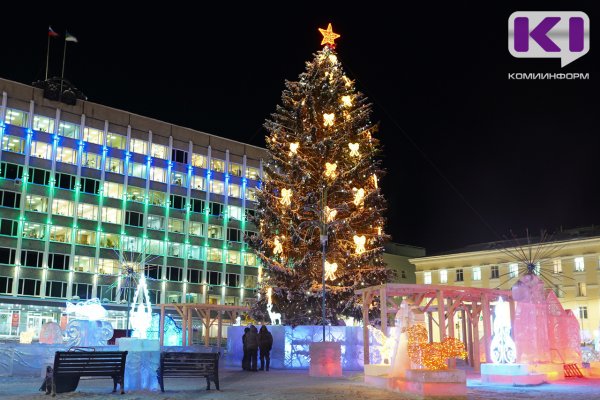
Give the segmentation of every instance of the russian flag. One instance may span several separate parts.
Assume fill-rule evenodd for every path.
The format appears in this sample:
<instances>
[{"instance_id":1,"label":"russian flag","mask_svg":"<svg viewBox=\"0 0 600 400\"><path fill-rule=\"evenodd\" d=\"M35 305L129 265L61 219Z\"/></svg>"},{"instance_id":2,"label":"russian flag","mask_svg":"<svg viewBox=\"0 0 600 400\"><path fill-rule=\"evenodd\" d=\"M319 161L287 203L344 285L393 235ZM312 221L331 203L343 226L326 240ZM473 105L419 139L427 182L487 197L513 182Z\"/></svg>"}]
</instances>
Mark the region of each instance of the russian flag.
<instances>
[{"instance_id":1,"label":"russian flag","mask_svg":"<svg viewBox=\"0 0 600 400\"><path fill-rule=\"evenodd\" d=\"M51 37L59 37L59 34L57 33L49 26L48 31L48 36Z\"/></svg>"}]
</instances>

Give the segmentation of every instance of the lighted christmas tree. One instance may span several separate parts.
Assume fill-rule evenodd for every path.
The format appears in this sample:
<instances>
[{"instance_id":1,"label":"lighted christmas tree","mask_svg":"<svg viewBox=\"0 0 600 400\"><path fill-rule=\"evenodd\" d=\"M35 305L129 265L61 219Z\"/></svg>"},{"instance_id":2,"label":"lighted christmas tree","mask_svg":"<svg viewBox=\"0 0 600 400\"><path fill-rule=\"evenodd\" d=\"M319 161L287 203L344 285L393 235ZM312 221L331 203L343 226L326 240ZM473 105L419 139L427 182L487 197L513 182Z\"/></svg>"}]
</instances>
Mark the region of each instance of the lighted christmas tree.
<instances>
[{"instance_id":1,"label":"lighted christmas tree","mask_svg":"<svg viewBox=\"0 0 600 400\"><path fill-rule=\"evenodd\" d=\"M254 311L257 317L266 320L267 288L274 308L282 314L284 324L322 324L323 274L326 282L326 322L336 325L341 316L361 318L360 298L353 292L358 289L387 282L389 274L382 259L385 200L380 191L379 182L383 172L376 157L379 151L378 140L373 137L377 127L370 122L371 106L346 75L336 54L334 40L340 36L332 32L331 23L327 30L321 29L324 48L314 55L297 82L287 82L282 95L282 104L265 124L269 134L266 139L270 157L264 166L266 175L258 197L256 220L261 235L249 239L250 244L256 249L264 265L259 300ZM326 239L325 259L323 261L323 243Z\"/></svg>"}]
</instances>

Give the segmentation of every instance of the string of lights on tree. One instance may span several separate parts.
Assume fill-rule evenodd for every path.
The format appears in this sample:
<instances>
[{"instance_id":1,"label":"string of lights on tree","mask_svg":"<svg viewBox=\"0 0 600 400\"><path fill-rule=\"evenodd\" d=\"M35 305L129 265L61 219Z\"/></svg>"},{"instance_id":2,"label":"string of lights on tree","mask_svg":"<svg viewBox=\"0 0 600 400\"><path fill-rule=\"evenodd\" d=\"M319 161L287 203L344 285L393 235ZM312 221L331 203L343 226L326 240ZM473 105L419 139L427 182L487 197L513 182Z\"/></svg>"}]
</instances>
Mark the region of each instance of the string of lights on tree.
<instances>
[{"instance_id":1,"label":"string of lights on tree","mask_svg":"<svg viewBox=\"0 0 600 400\"><path fill-rule=\"evenodd\" d=\"M266 142L270 157L264 166L266 174L261 190L257 193L258 205L255 220L260 234L249 238L250 245L255 248L265 268L261 278L260 298L254 311L257 318L265 320L266 293L269 288L272 304L283 314L284 324L321 324L323 277L321 236L326 234L328 242L325 257L327 323L336 324L341 316L361 318L360 300L354 293L355 289L387 282L389 277L381 256L385 239L383 214L386 205L378 183L384 173L377 158L380 151L378 140L374 137L377 127L370 120L371 106L364 95L356 90L354 83L344 72L335 50L335 40L341 35L334 33L330 23L327 29L321 29L323 49L317 52L297 81L288 81L282 95L282 101L265 125L269 133Z\"/></svg>"}]
</instances>

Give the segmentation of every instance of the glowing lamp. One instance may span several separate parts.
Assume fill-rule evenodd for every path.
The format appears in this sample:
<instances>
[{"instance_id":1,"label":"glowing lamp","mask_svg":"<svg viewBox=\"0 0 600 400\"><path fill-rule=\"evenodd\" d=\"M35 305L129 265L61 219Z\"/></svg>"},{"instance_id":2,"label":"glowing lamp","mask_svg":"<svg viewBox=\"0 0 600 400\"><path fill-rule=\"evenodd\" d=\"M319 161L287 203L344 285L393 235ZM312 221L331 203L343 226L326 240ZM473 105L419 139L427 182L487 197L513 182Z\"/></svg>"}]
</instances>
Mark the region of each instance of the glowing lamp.
<instances>
[{"instance_id":1,"label":"glowing lamp","mask_svg":"<svg viewBox=\"0 0 600 400\"><path fill-rule=\"evenodd\" d=\"M360 155L358 149L359 151L359 143L350 143L348 144L350 151L350 156L353 157L357 157Z\"/></svg>"},{"instance_id":2,"label":"glowing lamp","mask_svg":"<svg viewBox=\"0 0 600 400\"><path fill-rule=\"evenodd\" d=\"M299 142L293 142L295 143L290 143L289 146L290 150L289 153L290 157L292 154L297 154L297 151L299 146Z\"/></svg>"},{"instance_id":3,"label":"glowing lamp","mask_svg":"<svg viewBox=\"0 0 600 400\"><path fill-rule=\"evenodd\" d=\"M335 272L337 271L338 267L337 263L330 263L327 261L325 261L325 279L328 280L334 280L336 279Z\"/></svg>"},{"instance_id":4,"label":"glowing lamp","mask_svg":"<svg viewBox=\"0 0 600 400\"><path fill-rule=\"evenodd\" d=\"M356 247L355 248L355 253L359 255L365 252L366 251L365 247L366 239L366 238L363 234L362 236L354 235L353 238Z\"/></svg>"},{"instance_id":5,"label":"glowing lamp","mask_svg":"<svg viewBox=\"0 0 600 400\"><path fill-rule=\"evenodd\" d=\"M327 178L329 178L334 179L337 175L336 168L337 170L337 165L336 163L332 163L326 162L325 167L325 171L324 173Z\"/></svg>"},{"instance_id":6,"label":"glowing lamp","mask_svg":"<svg viewBox=\"0 0 600 400\"><path fill-rule=\"evenodd\" d=\"M364 202L365 192L366 191L362 188L358 189L357 188L353 188L352 190L354 194L354 198L353 203L357 206L362 206Z\"/></svg>"},{"instance_id":7,"label":"glowing lamp","mask_svg":"<svg viewBox=\"0 0 600 400\"><path fill-rule=\"evenodd\" d=\"M275 237L274 242L273 254L275 255L282 254L283 252L283 250L282 243L280 242L278 237Z\"/></svg>"},{"instance_id":8,"label":"glowing lamp","mask_svg":"<svg viewBox=\"0 0 600 400\"><path fill-rule=\"evenodd\" d=\"M280 203L285 206L290 206L291 204L292 189L283 188L281 192L282 196L280 200Z\"/></svg>"},{"instance_id":9,"label":"glowing lamp","mask_svg":"<svg viewBox=\"0 0 600 400\"><path fill-rule=\"evenodd\" d=\"M331 127L334 125L335 119L335 114L333 113L325 113L323 114L323 118L324 122L323 123L324 127Z\"/></svg>"}]
</instances>

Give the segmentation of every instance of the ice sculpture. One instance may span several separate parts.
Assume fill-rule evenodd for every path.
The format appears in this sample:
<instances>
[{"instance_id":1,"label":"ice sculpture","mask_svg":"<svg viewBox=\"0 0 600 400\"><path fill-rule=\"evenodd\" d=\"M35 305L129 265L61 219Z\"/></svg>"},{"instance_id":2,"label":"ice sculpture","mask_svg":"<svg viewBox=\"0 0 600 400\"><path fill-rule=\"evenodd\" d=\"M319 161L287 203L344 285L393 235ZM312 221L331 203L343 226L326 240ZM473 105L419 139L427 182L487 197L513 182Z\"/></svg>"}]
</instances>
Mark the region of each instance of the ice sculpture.
<instances>
[{"instance_id":1,"label":"ice sculpture","mask_svg":"<svg viewBox=\"0 0 600 400\"><path fill-rule=\"evenodd\" d=\"M395 317L395 326L391 334L392 338L393 347L392 366L390 376L395 377L404 377L406 372L410 367L410 361L408 357L408 345L407 330L414 319L414 317L407 302L403 300Z\"/></svg>"},{"instance_id":2,"label":"ice sculpture","mask_svg":"<svg viewBox=\"0 0 600 400\"><path fill-rule=\"evenodd\" d=\"M90 300L76 304L67 302L66 314L75 314L76 319L70 321L66 327L65 331L68 338L67 343L70 346L103 346L107 345L107 341L113 336L113 327L109 322L100 320L106 317L106 311L100 303L99 299L95 298Z\"/></svg>"},{"instance_id":3,"label":"ice sculpture","mask_svg":"<svg viewBox=\"0 0 600 400\"><path fill-rule=\"evenodd\" d=\"M516 346L510 335L511 331L511 324L509 304L503 301L501 296L495 307L494 332L490 348L492 361L497 364L515 363L516 359Z\"/></svg>"},{"instance_id":4,"label":"ice sculpture","mask_svg":"<svg viewBox=\"0 0 600 400\"><path fill-rule=\"evenodd\" d=\"M577 319L571 310L564 310L556 296L552 290L548 290L546 296L548 311L548 332L549 340L552 351L552 362L557 363L576 363L578 364L582 362L582 356L580 342L580 326Z\"/></svg>"},{"instance_id":5,"label":"ice sculpture","mask_svg":"<svg viewBox=\"0 0 600 400\"><path fill-rule=\"evenodd\" d=\"M145 339L147 338L147 334L152 322L152 310L147 286L145 276L141 275L136 289L131 307L131 314L130 319L133 330L132 337L136 338Z\"/></svg>"},{"instance_id":6,"label":"ice sculpture","mask_svg":"<svg viewBox=\"0 0 600 400\"><path fill-rule=\"evenodd\" d=\"M39 343L46 344L63 344L63 338L62 331L59 324L55 322L49 322L42 325L39 337Z\"/></svg>"},{"instance_id":7,"label":"ice sculpture","mask_svg":"<svg viewBox=\"0 0 600 400\"><path fill-rule=\"evenodd\" d=\"M548 309L544 289L544 283L539 277L532 273L521 277L512 289L513 298L517 303L515 313L514 328L514 336L517 349L517 361L521 363L543 363L550 362L550 345L548 335Z\"/></svg>"}]
</instances>

